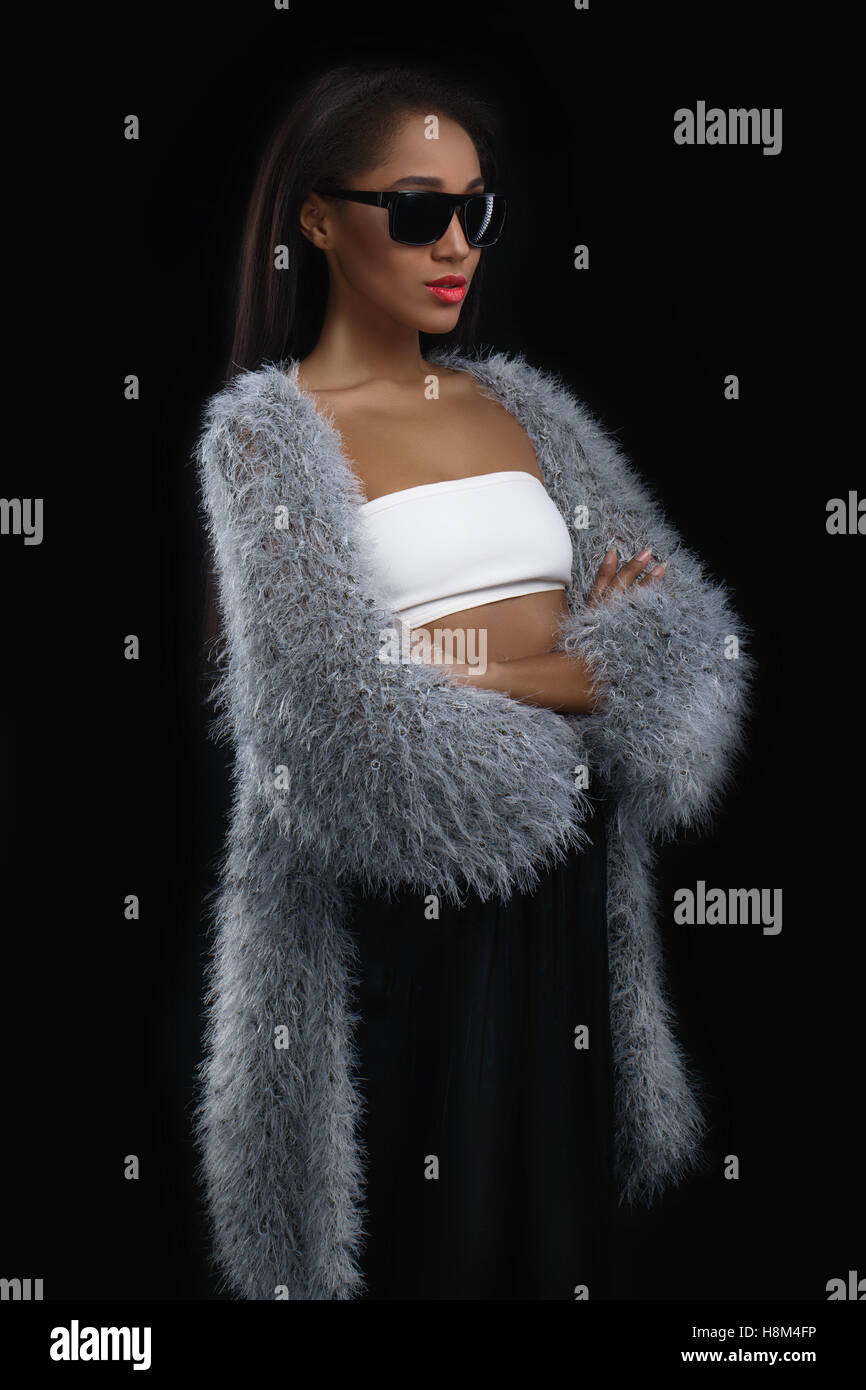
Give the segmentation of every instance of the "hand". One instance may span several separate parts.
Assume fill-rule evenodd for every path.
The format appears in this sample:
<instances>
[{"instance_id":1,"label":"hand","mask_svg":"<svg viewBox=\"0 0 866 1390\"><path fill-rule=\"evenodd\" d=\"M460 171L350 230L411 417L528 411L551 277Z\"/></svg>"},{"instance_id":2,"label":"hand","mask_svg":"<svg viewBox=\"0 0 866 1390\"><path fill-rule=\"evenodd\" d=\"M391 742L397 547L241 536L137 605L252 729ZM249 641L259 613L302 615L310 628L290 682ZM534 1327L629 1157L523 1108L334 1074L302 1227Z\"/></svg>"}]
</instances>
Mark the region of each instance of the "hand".
<instances>
[{"instance_id":1,"label":"hand","mask_svg":"<svg viewBox=\"0 0 866 1390\"><path fill-rule=\"evenodd\" d=\"M651 551L643 550L631 560L627 562L617 571L618 558L616 550L608 550L599 569L596 580L585 606L588 608L601 601L608 601L636 583L645 584L656 582L662 578L666 568L665 564L656 565L647 574L641 575L651 557Z\"/></svg>"}]
</instances>

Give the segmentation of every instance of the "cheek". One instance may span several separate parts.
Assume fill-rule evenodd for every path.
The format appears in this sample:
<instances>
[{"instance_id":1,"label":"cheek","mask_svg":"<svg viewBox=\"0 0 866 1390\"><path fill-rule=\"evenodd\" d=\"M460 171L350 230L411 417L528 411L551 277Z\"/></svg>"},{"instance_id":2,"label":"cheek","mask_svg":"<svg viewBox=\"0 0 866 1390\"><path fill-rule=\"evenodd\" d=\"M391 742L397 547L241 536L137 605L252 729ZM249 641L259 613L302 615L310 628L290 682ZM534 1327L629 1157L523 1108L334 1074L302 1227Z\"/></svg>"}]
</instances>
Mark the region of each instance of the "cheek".
<instances>
[{"instance_id":1,"label":"cheek","mask_svg":"<svg viewBox=\"0 0 866 1390\"><path fill-rule=\"evenodd\" d=\"M405 246L392 240L388 232L387 215L366 217L347 217L339 249L339 260L342 274L355 292L391 315L396 321L420 328L429 314L436 328L443 322L441 308L423 287L425 281L445 272L446 268L438 267L431 261L430 248ZM482 252L476 248L459 268L471 280Z\"/></svg>"},{"instance_id":2,"label":"cheek","mask_svg":"<svg viewBox=\"0 0 866 1390\"><path fill-rule=\"evenodd\" d=\"M388 232L387 214L381 214L379 218L360 218L355 221L342 241L340 258L344 273L354 289L382 305L391 305L405 301L406 292L415 288L426 278L430 278L428 248L414 248L400 245L392 240Z\"/></svg>"},{"instance_id":3,"label":"cheek","mask_svg":"<svg viewBox=\"0 0 866 1390\"><path fill-rule=\"evenodd\" d=\"M372 267L393 243L388 233L388 216L384 210L351 207L341 232L340 245L343 255L356 267L367 263Z\"/></svg>"}]
</instances>

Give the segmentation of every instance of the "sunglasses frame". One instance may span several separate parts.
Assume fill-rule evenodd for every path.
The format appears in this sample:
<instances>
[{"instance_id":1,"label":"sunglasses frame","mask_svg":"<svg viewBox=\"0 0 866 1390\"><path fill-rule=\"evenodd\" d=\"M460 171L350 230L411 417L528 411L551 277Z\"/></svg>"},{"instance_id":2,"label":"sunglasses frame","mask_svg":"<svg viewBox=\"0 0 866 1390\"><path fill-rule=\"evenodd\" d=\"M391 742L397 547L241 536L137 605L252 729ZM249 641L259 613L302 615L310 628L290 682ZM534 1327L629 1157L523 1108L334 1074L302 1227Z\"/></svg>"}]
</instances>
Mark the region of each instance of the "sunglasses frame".
<instances>
[{"instance_id":1,"label":"sunglasses frame","mask_svg":"<svg viewBox=\"0 0 866 1390\"><path fill-rule=\"evenodd\" d=\"M498 242L504 228L507 205L504 195L487 192L457 195L431 190L394 190L382 192L363 191L320 186L312 189L315 193L372 206L387 208L389 215L389 234L392 240L401 244L418 246L433 245L445 234L456 209L458 211L461 225L468 244L479 249L486 249ZM428 240L407 242L394 235L395 211L401 201L419 196L437 200L447 217L442 231L439 235ZM464 205L472 198L494 197L501 200L503 211L502 227L498 235L492 240L479 245L470 239L466 231L464 216Z\"/></svg>"}]
</instances>

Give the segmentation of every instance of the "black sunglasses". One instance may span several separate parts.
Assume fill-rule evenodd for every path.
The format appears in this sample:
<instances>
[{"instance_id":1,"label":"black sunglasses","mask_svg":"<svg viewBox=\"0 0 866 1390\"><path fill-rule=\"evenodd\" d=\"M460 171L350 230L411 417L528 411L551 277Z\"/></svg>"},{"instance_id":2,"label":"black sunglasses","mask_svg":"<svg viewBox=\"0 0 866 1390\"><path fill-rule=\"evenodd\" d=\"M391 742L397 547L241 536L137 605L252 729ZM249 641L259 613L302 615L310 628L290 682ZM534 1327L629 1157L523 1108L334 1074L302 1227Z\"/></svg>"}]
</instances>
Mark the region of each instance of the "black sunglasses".
<instances>
[{"instance_id":1,"label":"black sunglasses","mask_svg":"<svg viewBox=\"0 0 866 1390\"><path fill-rule=\"evenodd\" d=\"M505 223L506 201L504 195L489 193L458 195L435 191L402 190L382 192L371 192L321 187L311 190L323 195L389 209L389 233L392 239L405 245L431 245L445 234L456 209L467 241L472 247L490 247L498 241Z\"/></svg>"}]
</instances>

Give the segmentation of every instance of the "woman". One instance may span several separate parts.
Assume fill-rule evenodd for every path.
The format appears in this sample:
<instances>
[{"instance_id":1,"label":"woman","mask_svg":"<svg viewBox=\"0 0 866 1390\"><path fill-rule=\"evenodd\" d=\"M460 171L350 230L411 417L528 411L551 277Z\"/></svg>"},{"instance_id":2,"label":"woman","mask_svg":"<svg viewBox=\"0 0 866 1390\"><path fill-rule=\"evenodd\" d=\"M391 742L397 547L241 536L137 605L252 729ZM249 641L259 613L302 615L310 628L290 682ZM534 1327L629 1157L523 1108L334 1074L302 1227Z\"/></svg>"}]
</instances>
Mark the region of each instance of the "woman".
<instances>
[{"instance_id":1,"label":"woman","mask_svg":"<svg viewBox=\"0 0 866 1390\"><path fill-rule=\"evenodd\" d=\"M486 107L428 74L337 69L310 85L270 144L250 207L230 383L209 402L198 454L227 644L217 727L237 751L236 794L217 903L206 1060L196 1127L219 1268L233 1292L251 1298L562 1298L610 1296L605 1257L612 1197L645 1201L699 1163L704 1120L670 1022L652 916L649 837L706 820L728 780L745 706L748 662L737 643L743 632L721 589L707 582L603 431L556 381L518 359L469 357L485 261L504 232L505 209L494 166L495 133ZM419 334L452 339L423 356Z\"/></svg>"}]
</instances>

